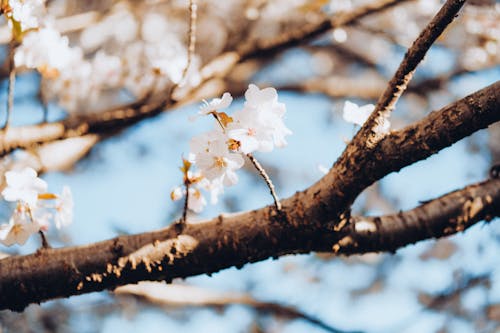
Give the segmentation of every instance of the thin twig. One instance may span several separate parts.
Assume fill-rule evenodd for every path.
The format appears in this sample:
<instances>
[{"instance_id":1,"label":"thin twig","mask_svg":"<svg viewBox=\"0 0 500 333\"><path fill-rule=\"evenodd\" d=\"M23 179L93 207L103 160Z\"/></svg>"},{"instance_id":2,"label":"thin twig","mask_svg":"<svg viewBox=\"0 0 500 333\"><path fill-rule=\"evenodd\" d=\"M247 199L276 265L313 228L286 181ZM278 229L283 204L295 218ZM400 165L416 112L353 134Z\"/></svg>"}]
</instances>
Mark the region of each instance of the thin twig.
<instances>
[{"instance_id":1,"label":"thin twig","mask_svg":"<svg viewBox=\"0 0 500 333\"><path fill-rule=\"evenodd\" d=\"M186 179L184 183L186 191L185 199L184 203L183 212L181 223L185 224L187 219L187 214L189 202L189 192L190 182L186 175Z\"/></svg>"},{"instance_id":2,"label":"thin twig","mask_svg":"<svg viewBox=\"0 0 500 333\"><path fill-rule=\"evenodd\" d=\"M189 11L190 17L188 35L188 43L187 64L183 70L181 79L179 82L179 86L183 86L187 77L188 71L191 65L193 57L195 52L196 36L197 9L196 0L189 0Z\"/></svg>"},{"instance_id":3,"label":"thin twig","mask_svg":"<svg viewBox=\"0 0 500 333\"><path fill-rule=\"evenodd\" d=\"M250 153L249 153L245 156L247 156L259 173L266 183L274 200L275 207L279 212L282 208L282 206L277 195L275 191L275 188L270 178L265 170L255 157Z\"/></svg>"},{"instance_id":4,"label":"thin twig","mask_svg":"<svg viewBox=\"0 0 500 333\"><path fill-rule=\"evenodd\" d=\"M41 238L42 243L42 247L45 249L51 248L51 247L48 242L43 231L39 230L39 234Z\"/></svg>"},{"instance_id":5,"label":"thin twig","mask_svg":"<svg viewBox=\"0 0 500 333\"><path fill-rule=\"evenodd\" d=\"M42 246L42 248L46 249L51 248L42 230L39 230L38 232L41 238ZM30 207L29 206L25 206L27 207L27 212L30 218L31 222L31 223L35 223L34 217Z\"/></svg>"},{"instance_id":6,"label":"thin twig","mask_svg":"<svg viewBox=\"0 0 500 333\"><path fill-rule=\"evenodd\" d=\"M246 155L257 170L266 183L274 200L275 206L278 212L283 208L276 193L275 188L269 176L265 170L255 157L250 153L246 154ZM223 132L225 132L225 127L219 116L216 111L211 113L221 127Z\"/></svg>"},{"instance_id":7,"label":"thin twig","mask_svg":"<svg viewBox=\"0 0 500 333\"><path fill-rule=\"evenodd\" d=\"M368 148L372 148L386 135L375 129L387 118L394 109L397 102L402 94L406 89L411 79L416 68L423 59L430 48L446 28L454 19L466 0L447 0L446 2L414 42L407 52L399 67L382 95L379 99L375 108L371 115L355 139L364 140Z\"/></svg>"},{"instance_id":8,"label":"thin twig","mask_svg":"<svg viewBox=\"0 0 500 333\"><path fill-rule=\"evenodd\" d=\"M14 96L15 82L16 72L15 68L14 59L15 43L11 41L10 45L9 56L9 73L8 90L7 109L6 120L2 128L3 130L7 130L10 122L10 119L13 108L14 102Z\"/></svg>"}]
</instances>

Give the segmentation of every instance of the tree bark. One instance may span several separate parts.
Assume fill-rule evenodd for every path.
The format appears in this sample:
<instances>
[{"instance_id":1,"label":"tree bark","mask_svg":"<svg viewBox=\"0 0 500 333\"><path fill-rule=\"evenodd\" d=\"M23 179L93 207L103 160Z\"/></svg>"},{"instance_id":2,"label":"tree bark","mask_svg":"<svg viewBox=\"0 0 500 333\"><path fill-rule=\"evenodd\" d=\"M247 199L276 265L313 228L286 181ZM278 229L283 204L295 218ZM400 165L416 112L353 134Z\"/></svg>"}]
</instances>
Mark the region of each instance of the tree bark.
<instances>
[{"instance_id":1,"label":"tree bark","mask_svg":"<svg viewBox=\"0 0 500 333\"><path fill-rule=\"evenodd\" d=\"M342 254L354 254L372 251L390 251L425 238L438 237L461 231L479 221L500 215L500 179L493 179L444 196L405 213L376 218L352 217L343 213L359 193L370 184L388 174L414 162L427 157L482 128L500 119L500 81L427 116L416 124L390 134L373 150L360 149L355 160L338 163L323 179L306 190L282 201L283 209L278 212L271 206L252 211L229 215L222 215L205 223L187 224L181 235L172 227L153 232L121 237L85 246L56 249L42 249L31 255L10 257L0 261L0 309L22 310L29 304L56 298L103 290L144 280L161 280L170 281L174 278L212 273L232 266L241 267L245 264L283 255L316 251L332 251Z\"/></svg>"}]
</instances>

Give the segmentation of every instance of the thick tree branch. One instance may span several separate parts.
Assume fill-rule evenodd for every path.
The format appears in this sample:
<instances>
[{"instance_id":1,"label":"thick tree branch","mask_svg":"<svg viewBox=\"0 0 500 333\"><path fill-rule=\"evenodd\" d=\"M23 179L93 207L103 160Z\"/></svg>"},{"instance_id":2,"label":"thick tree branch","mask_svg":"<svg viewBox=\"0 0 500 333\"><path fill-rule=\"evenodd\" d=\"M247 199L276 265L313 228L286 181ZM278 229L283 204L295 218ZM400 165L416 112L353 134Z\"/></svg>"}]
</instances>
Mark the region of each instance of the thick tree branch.
<instances>
[{"instance_id":1,"label":"thick tree branch","mask_svg":"<svg viewBox=\"0 0 500 333\"><path fill-rule=\"evenodd\" d=\"M244 264L292 253L307 253L313 251L333 251L344 254L363 253L373 251L393 251L400 247L423 239L442 236L461 231L479 221L500 215L500 179L494 179L448 194L405 213L374 218L352 218L345 212L354 200L367 186L386 175L427 157L482 128L500 119L500 83L498 82L427 116L418 123L386 136L371 149L366 150L366 145L359 134L349 146L329 174L308 189L282 201L283 209L278 212L271 207L230 215L222 215L205 223L187 224L180 235L175 226L158 231L121 237L85 246L57 249L42 249L31 255L6 258L0 261L0 309L21 310L30 303L107 289L144 280L170 280L174 278L214 272L232 266L240 267ZM132 108L127 111L114 110L119 113L118 119L102 115L99 122L51 124L58 137L70 136L68 129L78 135L116 128L115 124L126 124L137 121L136 110ZM141 118L162 111L166 101L161 101L153 106L139 106ZM447 1L458 4L462 1Z\"/></svg>"},{"instance_id":2,"label":"thick tree branch","mask_svg":"<svg viewBox=\"0 0 500 333\"><path fill-rule=\"evenodd\" d=\"M421 122L387 136L372 153L370 161L350 161L341 175L336 169L307 190L282 201L283 209L278 215L272 206L254 211L226 216L222 215L215 219L201 224L188 224L180 236L173 227L161 231L121 237L82 247L42 250L33 255L8 258L0 261L0 308L22 309L28 304L54 298L113 288L117 286L144 280L169 280L173 278L213 272L226 268L291 253L303 253L313 251L328 251L337 243L336 250L342 253L360 253L377 250L393 250L409 242L459 231L488 216L497 216L500 197L500 179L493 180L453 193L453 200L442 199L448 209L442 209L444 218L426 220L421 218L411 222L408 228L391 224L391 229L384 224L377 232L356 232L356 224L345 223L343 228L331 228L339 225L340 213L370 183L389 173L426 157L499 119L500 95L500 81L425 117ZM458 196L480 199L461 201ZM425 212L441 203L421 209ZM408 229L410 233L399 235ZM478 200L482 205L478 211ZM356 240L351 245L349 239Z\"/></svg>"},{"instance_id":3,"label":"thick tree branch","mask_svg":"<svg viewBox=\"0 0 500 333\"><path fill-rule=\"evenodd\" d=\"M423 239L447 235L464 230L479 221L500 215L500 179L493 179L446 195L405 213L375 218L352 218L352 222L339 232L324 227L327 216L322 215L316 216L308 215L306 203L297 201L297 195L284 201L282 215L273 215L274 209L268 207L255 211L219 217L203 223L188 224L180 236L173 226L159 231L129 236L123 236L86 246L57 249L43 249L32 255L6 258L0 261L0 309L21 310L30 303L107 289L144 280L163 280L170 281L174 278L214 272L233 266L240 267L247 263L291 253L306 253L312 251L334 251L344 254L354 254L375 251L393 251L400 247Z\"/></svg>"},{"instance_id":4,"label":"thick tree branch","mask_svg":"<svg viewBox=\"0 0 500 333\"><path fill-rule=\"evenodd\" d=\"M113 288L117 286L144 280L167 280L215 271L289 253L303 253L311 251L326 251L343 239L336 249L342 253L359 253L375 250L392 250L404 244L403 240L413 242L426 237L424 229L418 227L418 220L412 224L417 233L410 229L407 236L400 235L387 241L382 234L361 232L351 235L348 230L355 230L356 224L345 223L339 232L334 232L329 224L337 224L339 213L370 183L389 173L426 157L499 119L500 93L500 81L429 115L417 124L387 136L369 156L370 162L346 164L345 168L352 171L350 181L346 177L335 179L335 172L329 174L309 189L283 201L283 210L278 216L272 207L230 216L222 216L202 224L187 225L183 235L178 235L174 228L131 236L122 237L82 247L42 250L33 255L7 258L0 261L0 307L21 310L28 304L54 298ZM466 219L457 215L454 221L464 221L460 225L451 223L447 230L443 225L445 219L434 219L439 226L426 236L432 237L458 231L489 215L498 216L500 180L493 180L477 186L465 189L464 197L479 196L484 208ZM454 213L463 213L465 205L477 209L477 203L468 201L464 203L456 199L461 192L457 192L451 200L444 199L450 209L442 211L449 217ZM394 229L393 235L404 232L404 228ZM356 240L357 247L349 243L349 239ZM367 169L360 169L362 163Z\"/></svg>"},{"instance_id":5,"label":"thick tree branch","mask_svg":"<svg viewBox=\"0 0 500 333\"><path fill-rule=\"evenodd\" d=\"M469 186L464 189L453 192L408 211L380 217L352 217L351 222L342 233L346 233L346 237L351 237L349 241L345 240L344 245L338 249L341 254L357 254L362 248L364 252L381 251L394 251L400 247L430 238L438 238L463 231L479 221L484 220L489 221L500 214L500 179L494 179L475 185Z\"/></svg>"}]
</instances>

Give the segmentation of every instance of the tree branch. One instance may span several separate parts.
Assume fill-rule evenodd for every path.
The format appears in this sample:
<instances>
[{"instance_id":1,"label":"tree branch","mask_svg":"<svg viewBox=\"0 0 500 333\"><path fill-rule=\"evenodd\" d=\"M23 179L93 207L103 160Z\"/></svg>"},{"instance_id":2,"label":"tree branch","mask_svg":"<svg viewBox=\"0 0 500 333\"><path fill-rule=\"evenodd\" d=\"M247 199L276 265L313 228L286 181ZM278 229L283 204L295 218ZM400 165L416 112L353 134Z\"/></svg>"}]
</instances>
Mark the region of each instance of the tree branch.
<instances>
[{"instance_id":1,"label":"tree branch","mask_svg":"<svg viewBox=\"0 0 500 333\"><path fill-rule=\"evenodd\" d=\"M314 199L322 203L317 208L324 214L331 216L335 214L342 220L341 215L345 212L364 189L391 172L398 171L404 167L426 158L453 144L463 138L500 120L500 81L497 82L430 114L418 122L398 131L393 131L382 140L374 149L366 150L362 142L351 142L349 155L345 151L327 175L321 180L305 191L310 195L314 195Z\"/></svg>"},{"instance_id":2,"label":"tree branch","mask_svg":"<svg viewBox=\"0 0 500 333\"><path fill-rule=\"evenodd\" d=\"M344 241L344 245L338 247L338 252L344 254L356 254L361 252L386 251L394 252L398 248L426 239L442 237L463 231L478 222L484 220L488 221L500 215L500 179L492 179L448 194L428 202L411 210L381 217L351 217L351 223L342 231L349 239Z\"/></svg>"},{"instance_id":3,"label":"tree branch","mask_svg":"<svg viewBox=\"0 0 500 333\"><path fill-rule=\"evenodd\" d=\"M380 218L381 224L375 228L362 229L345 217L343 227L339 228L340 212L349 204L347 198L356 196L369 182L411 163L418 158L422 159L499 119L500 93L500 81L429 115L418 123L386 137L374 151L378 154L368 163L364 163L366 170L356 170L349 182L343 173L341 180L334 178L338 171L331 172L310 188L282 201L283 209L277 213L271 205L254 211L222 216L200 224L188 224L180 236L173 227L154 232L121 237L85 246L56 249L43 249L32 255L6 258L0 261L0 309L21 310L30 303L107 289L144 280L166 280L213 272L233 266L240 267L245 264L287 254L334 250L347 254L391 250L422 239L441 236L460 231L481 220L500 215L500 180L496 179L466 188L427 204L404 216L402 225L397 224L399 215ZM357 167L355 163L344 167Z\"/></svg>"},{"instance_id":4,"label":"tree branch","mask_svg":"<svg viewBox=\"0 0 500 333\"><path fill-rule=\"evenodd\" d=\"M242 60L274 54L289 48L294 47L311 40L330 30L354 23L366 16L377 13L393 6L400 4L408 0L377 0L358 7L350 11L338 13L332 18L326 18L319 22L305 25L301 28L287 33L270 40L264 41L252 41L241 46L238 51Z\"/></svg>"},{"instance_id":5,"label":"tree branch","mask_svg":"<svg viewBox=\"0 0 500 333\"><path fill-rule=\"evenodd\" d=\"M168 285L156 282L142 282L136 285L128 285L117 288L114 292L118 295L132 295L148 303L155 305L171 307L208 307L221 308L236 304L248 306L258 312L265 313L269 313L278 317L285 317L289 319L302 319L307 322L328 332L335 333L361 333L363 332L344 331L331 326L317 318L292 307L278 303L260 301L245 293L241 293L227 292L223 293L210 291L192 286L175 284Z\"/></svg>"},{"instance_id":6,"label":"tree branch","mask_svg":"<svg viewBox=\"0 0 500 333\"><path fill-rule=\"evenodd\" d=\"M384 119L389 117L390 113L394 110L397 101L407 87L411 79L416 68L432 45L456 16L459 11L465 3L465 0L447 0L439 11L414 42L405 55L405 56L383 94L380 97L374 110L371 115L353 140L358 145L361 141L369 148L373 148L377 142L383 138L384 134L374 128L381 126Z\"/></svg>"}]
</instances>

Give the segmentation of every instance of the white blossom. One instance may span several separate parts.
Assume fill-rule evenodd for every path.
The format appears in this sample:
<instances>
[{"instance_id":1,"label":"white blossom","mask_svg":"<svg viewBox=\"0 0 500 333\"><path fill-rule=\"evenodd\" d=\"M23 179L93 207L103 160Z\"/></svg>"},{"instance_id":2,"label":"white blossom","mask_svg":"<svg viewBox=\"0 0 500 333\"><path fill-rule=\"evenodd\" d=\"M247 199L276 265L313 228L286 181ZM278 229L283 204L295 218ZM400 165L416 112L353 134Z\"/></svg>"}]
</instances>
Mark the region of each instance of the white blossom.
<instances>
[{"instance_id":1,"label":"white blossom","mask_svg":"<svg viewBox=\"0 0 500 333\"><path fill-rule=\"evenodd\" d=\"M349 101L346 101L344 105L343 112L343 119L348 122L361 126L363 125L373 111L375 107L373 104L368 104L363 106L359 106L356 104Z\"/></svg>"},{"instance_id":2,"label":"white blossom","mask_svg":"<svg viewBox=\"0 0 500 333\"><path fill-rule=\"evenodd\" d=\"M199 213L203 210L207 203L206 199L204 197L199 188L195 187L190 187L189 192L188 209L189 209L197 213ZM171 198L173 201L177 201L185 197L186 192L185 188L178 186L172 190L171 194Z\"/></svg>"},{"instance_id":3,"label":"white blossom","mask_svg":"<svg viewBox=\"0 0 500 333\"><path fill-rule=\"evenodd\" d=\"M107 54L103 51L98 51L92 61L92 75L90 78L93 82L94 86L113 87L119 84L122 76L122 66L121 59L117 56Z\"/></svg>"},{"instance_id":4,"label":"white blossom","mask_svg":"<svg viewBox=\"0 0 500 333\"><path fill-rule=\"evenodd\" d=\"M218 202L218 198L224 191L224 186L221 179L219 178L212 181L208 181L205 177L199 183L199 187L207 191L210 195L210 200L211 204L215 204Z\"/></svg>"},{"instance_id":5,"label":"white blossom","mask_svg":"<svg viewBox=\"0 0 500 333\"><path fill-rule=\"evenodd\" d=\"M199 135L192 138L190 142L190 152L188 156L188 160L193 163L196 163L196 159L198 154L203 153L207 153L214 149L215 145L220 141L225 142L227 138L219 127L217 129L209 132L203 133Z\"/></svg>"},{"instance_id":6,"label":"white blossom","mask_svg":"<svg viewBox=\"0 0 500 333\"><path fill-rule=\"evenodd\" d=\"M191 152L195 154L195 162L203 176L205 176L210 182L216 179L220 179L225 186L230 186L236 184L238 180L238 178L235 171L243 166L244 160L240 154L229 151L227 140L225 136L219 132L213 131L200 137L195 137L191 142Z\"/></svg>"},{"instance_id":7,"label":"white blossom","mask_svg":"<svg viewBox=\"0 0 500 333\"><path fill-rule=\"evenodd\" d=\"M233 118L234 121L228 126L228 136L240 143L240 151L246 154L255 151L267 152L271 151L275 146L283 148L287 143L284 137L293 133L284 124L283 119L286 109L284 104L278 102L277 91L273 88L259 89L256 85L250 84L245 94L246 101L243 110L236 112Z\"/></svg>"},{"instance_id":8,"label":"white blossom","mask_svg":"<svg viewBox=\"0 0 500 333\"><path fill-rule=\"evenodd\" d=\"M381 134L385 134L389 132L390 130L391 123L390 122L387 118L383 117L380 117L378 120L378 124L374 127L374 131L377 133Z\"/></svg>"},{"instance_id":9,"label":"white blossom","mask_svg":"<svg viewBox=\"0 0 500 333\"><path fill-rule=\"evenodd\" d=\"M243 109L243 110L235 112L233 116L233 122L228 125L228 137L239 142L240 147L239 148L241 152L245 154L252 153L253 151L270 152L273 148L273 137L272 133L268 128L259 112Z\"/></svg>"},{"instance_id":10,"label":"white blossom","mask_svg":"<svg viewBox=\"0 0 500 333\"><path fill-rule=\"evenodd\" d=\"M232 103L233 99L230 93L226 92L221 96L223 97L219 98L215 98L210 101L211 102L204 101L204 103L200 108L200 109L199 113L205 115L209 114L213 112L227 108Z\"/></svg>"},{"instance_id":11,"label":"white blossom","mask_svg":"<svg viewBox=\"0 0 500 333\"><path fill-rule=\"evenodd\" d=\"M11 11L9 14L13 20L20 23L22 31L38 27L45 10L45 0L9 0L9 4Z\"/></svg>"},{"instance_id":12,"label":"white blossom","mask_svg":"<svg viewBox=\"0 0 500 333\"><path fill-rule=\"evenodd\" d=\"M188 209L189 209L197 213L199 213L203 210L207 203L206 200L199 189L195 188L189 188L189 192Z\"/></svg>"},{"instance_id":13,"label":"white blossom","mask_svg":"<svg viewBox=\"0 0 500 333\"><path fill-rule=\"evenodd\" d=\"M55 77L66 68L77 65L75 63L82 60L82 51L78 48L70 48L68 38L60 35L58 31L50 27L46 27L29 33L24 37L21 45L16 50L14 57L16 67L25 67L38 70L42 75L50 77Z\"/></svg>"},{"instance_id":14,"label":"white blossom","mask_svg":"<svg viewBox=\"0 0 500 333\"><path fill-rule=\"evenodd\" d=\"M29 237L40 230L40 225L31 220L31 219L24 209L20 210L16 209L15 213L12 216L9 221L9 223L0 225L0 242L6 246L10 246L16 243L22 245L24 245Z\"/></svg>"},{"instance_id":15,"label":"white blossom","mask_svg":"<svg viewBox=\"0 0 500 333\"><path fill-rule=\"evenodd\" d=\"M182 187L178 186L171 191L170 196L173 201L177 201L183 198L185 194L185 192Z\"/></svg>"},{"instance_id":16,"label":"white blossom","mask_svg":"<svg viewBox=\"0 0 500 333\"><path fill-rule=\"evenodd\" d=\"M160 43L165 40L165 34L169 34L169 23L164 15L154 12L150 12L145 15L141 28L141 35L142 39L148 42L153 43Z\"/></svg>"},{"instance_id":17,"label":"white blossom","mask_svg":"<svg viewBox=\"0 0 500 333\"><path fill-rule=\"evenodd\" d=\"M18 201L22 201L32 207L36 205L38 198L38 194L45 192L47 189L47 183L43 180L37 177L37 172L33 169L29 167L20 170L15 170L6 172L5 175L7 186L2 192L2 194L5 200L13 202Z\"/></svg>"},{"instance_id":18,"label":"white blossom","mask_svg":"<svg viewBox=\"0 0 500 333\"><path fill-rule=\"evenodd\" d=\"M92 79L93 71L91 63L87 61L80 61L62 71L57 77L47 80L42 80L42 91L46 100L57 99L60 105L70 112L78 110L79 106L83 103L87 107L97 99L99 92Z\"/></svg>"},{"instance_id":19,"label":"white blossom","mask_svg":"<svg viewBox=\"0 0 500 333\"><path fill-rule=\"evenodd\" d=\"M56 213L54 218L55 222L56 228L59 229L72 223L73 219L73 212L74 204L72 194L70 189L68 186L64 186L61 194L56 200L56 207L55 205Z\"/></svg>"}]
</instances>

